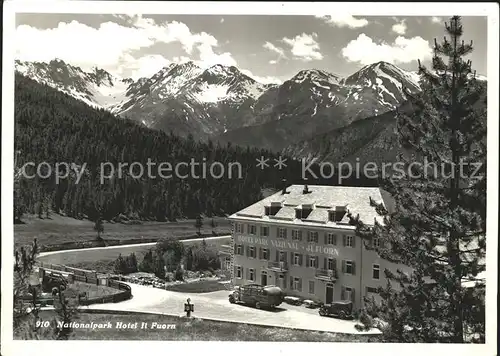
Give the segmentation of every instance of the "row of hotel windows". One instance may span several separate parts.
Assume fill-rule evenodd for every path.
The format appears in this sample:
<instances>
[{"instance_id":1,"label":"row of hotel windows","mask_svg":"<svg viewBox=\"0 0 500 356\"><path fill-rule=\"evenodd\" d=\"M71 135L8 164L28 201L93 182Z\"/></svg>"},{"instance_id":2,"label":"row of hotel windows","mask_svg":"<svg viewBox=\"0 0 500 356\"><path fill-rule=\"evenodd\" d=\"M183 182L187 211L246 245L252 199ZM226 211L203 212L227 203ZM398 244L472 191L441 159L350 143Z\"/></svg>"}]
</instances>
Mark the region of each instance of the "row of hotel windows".
<instances>
[{"instance_id":1,"label":"row of hotel windows","mask_svg":"<svg viewBox=\"0 0 500 356\"><path fill-rule=\"evenodd\" d=\"M342 266L341 271L346 274L355 275L356 273L356 265L355 261L349 260L342 260ZM312 255L305 255L305 267L314 268L319 268L319 257ZM291 264L299 267L304 266L304 255L290 251L291 260ZM323 258L323 269L328 270L337 270L337 262L335 258ZM258 258L261 260L270 260L270 250L266 248L259 248L259 254ZM283 251L276 251L276 256L275 261L287 263L287 252ZM376 280L380 280L380 265L374 263L372 273L372 278ZM256 248L252 246L247 246L246 253L247 257L255 259L256 258ZM235 245L235 253L239 255L243 255L244 245Z\"/></svg>"},{"instance_id":2,"label":"row of hotel windows","mask_svg":"<svg viewBox=\"0 0 500 356\"><path fill-rule=\"evenodd\" d=\"M236 233L245 233L245 226L247 226L246 231L251 235L257 235L257 225L247 225L239 223L235 223L235 229ZM324 245L337 245L337 234L331 233L324 233ZM343 246L350 247L355 247L355 236L347 235L342 235ZM319 233L316 231L307 231L307 242L319 243ZM291 238L295 241L302 241L303 237L303 230L293 229L291 232ZM277 229L276 238L287 239L287 229L279 227ZM260 226L260 237L269 237L269 227L265 226ZM380 242L376 236L373 241L373 247L380 247Z\"/></svg>"},{"instance_id":3,"label":"row of hotel windows","mask_svg":"<svg viewBox=\"0 0 500 356\"><path fill-rule=\"evenodd\" d=\"M301 292L303 291L302 282L302 278L290 276L290 283L289 287L291 291ZM342 286L341 293L341 300L350 300L354 301L354 288L346 286ZM256 274L255 269L249 268L247 271L246 279L250 282L256 282ZM315 292L315 281L311 280L308 283L308 293L314 296ZM236 278L241 279L243 278L243 273L242 267L236 265ZM377 293L377 288L370 287L366 287L366 293Z\"/></svg>"}]
</instances>

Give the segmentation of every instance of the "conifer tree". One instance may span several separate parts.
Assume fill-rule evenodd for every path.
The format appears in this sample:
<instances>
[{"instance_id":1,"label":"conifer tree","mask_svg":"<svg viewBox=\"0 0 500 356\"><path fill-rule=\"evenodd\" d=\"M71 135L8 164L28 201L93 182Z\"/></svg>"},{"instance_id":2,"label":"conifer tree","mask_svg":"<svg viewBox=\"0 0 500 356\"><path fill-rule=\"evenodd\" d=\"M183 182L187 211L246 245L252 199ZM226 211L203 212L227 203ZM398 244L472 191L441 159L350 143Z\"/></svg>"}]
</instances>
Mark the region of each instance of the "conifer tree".
<instances>
[{"instance_id":1,"label":"conifer tree","mask_svg":"<svg viewBox=\"0 0 500 356\"><path fill-rule=\"evenodd\" d=\"M466 44L461 39L463 31L460 17L454 16L445 26L447 35L441 43L435 42L431 70L419 64L421 93L414 95L408 93L411 110L398 114L398 131L401 147L411 152L413 159L426 159L429 165L412 166L409 157L399 156L407 169L403 174L382 180L382 187L394 197L394 209L379 202L370 201L382 218L371 227L356 216L351 216L351 222L356 225L356 231L368 249L375 249L382 258L409 266L409 271L385 272L388 281L387 286L378 290L380 299L365 298L365 327L377 326L381 328L387 341L398 342L484 342L484 284L477 275L485 270L486 166L486 142L485 83L477 81L471 67L471 63L463 58L473 51L472 43Z\"/></svg>"},{"instance_id":2,"label":"conifer tree","mask_svg":"<svg viewBox=\"0 0 500 356\"><path fill-rule=\"evenodd\" d=\"M101 238L101 234L104 230L104 226L101 218L99 217L95 220L94 231L96 231L98 235L97 238L99 239Z\"/></svg>"},{"instance_id":3,"label":"conifer tree","mask_svg":"<svg viewBox=\"0 0 500 356\"><path fill-rule=\"evenodd\" d=\"M195 227L198 231L198 235L201 235L201 229L203 226L203 219L201 215L199 214L198 214L195 221Z\"/></svg>"}]
</instances>

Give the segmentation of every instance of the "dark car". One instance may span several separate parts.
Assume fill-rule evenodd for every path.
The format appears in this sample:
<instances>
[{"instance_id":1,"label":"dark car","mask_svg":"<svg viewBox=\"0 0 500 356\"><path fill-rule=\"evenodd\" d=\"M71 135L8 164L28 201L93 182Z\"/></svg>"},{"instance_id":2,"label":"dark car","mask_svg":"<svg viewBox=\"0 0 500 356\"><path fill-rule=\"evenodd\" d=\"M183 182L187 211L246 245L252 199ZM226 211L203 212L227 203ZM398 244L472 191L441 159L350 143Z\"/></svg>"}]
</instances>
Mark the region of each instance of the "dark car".
<instances>
[{"instance_id":1,"label":"dark car","mask_svg":"<svg viewBox=\"0 0 500 356\"><path fill-rule=\"evenodd\" d=\"M353 309L353 305L352 301L336 301L329 304L324 304L320 307L319 311L319 315L324 316L334 316L343 319L348 319L352 318L353 314L352 315Z\"/></svg>"},{"instance_id":2,"label":"dark car","mask_svg":"<svg viewBox=\"0 0 500 356\"><path fill-rule=\"evenodd\" d=\"M248 284L250 285L240 286L229 295L229 303L239 303L251 305L257 308L270 308L272 309L278 306L283 302L284 294L280 288L275 286L263 286L255 284Z\"/></svg>"}]
</instances>

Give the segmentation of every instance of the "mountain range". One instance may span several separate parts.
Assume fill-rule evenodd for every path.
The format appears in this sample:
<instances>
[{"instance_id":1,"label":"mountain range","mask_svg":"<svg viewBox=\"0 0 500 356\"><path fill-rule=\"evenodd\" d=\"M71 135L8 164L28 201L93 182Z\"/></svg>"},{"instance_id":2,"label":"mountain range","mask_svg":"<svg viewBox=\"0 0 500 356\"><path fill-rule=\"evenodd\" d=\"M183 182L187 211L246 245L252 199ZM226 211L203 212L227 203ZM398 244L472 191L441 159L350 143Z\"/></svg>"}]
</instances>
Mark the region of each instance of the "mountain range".
<instances>
[{"instance_id":1,"label":"mountain range","mask_svg":"<svg viewBox=\"0 0 500 356\"><path fill-rule=\"evenodd\" d=\"M378 129L363 129L375 134L380 129L389 130L394 119L392 111L406 101L405 90L414 93L420 90L418 75L385 62L371 64L344 78L326 71L313 69L303 70L281 84L263 84L244 74L237 67L216 65L204 70L191 61L167 66L148 78L133 79L116 77L102 69L94 68L89 72L60 60L53 60L48 63L16 61L16 71L38 82L46 84L98 108L103 108L118 116L134 120L150 128L161 130L184 136L191 135L196 139L207 139L244 146L251 146L286 152L295 156L311 155L319 149L307 142L326 142L317 138L323 135L333 135L338 138L367 125Z\"/></svg>"}]
</instances>

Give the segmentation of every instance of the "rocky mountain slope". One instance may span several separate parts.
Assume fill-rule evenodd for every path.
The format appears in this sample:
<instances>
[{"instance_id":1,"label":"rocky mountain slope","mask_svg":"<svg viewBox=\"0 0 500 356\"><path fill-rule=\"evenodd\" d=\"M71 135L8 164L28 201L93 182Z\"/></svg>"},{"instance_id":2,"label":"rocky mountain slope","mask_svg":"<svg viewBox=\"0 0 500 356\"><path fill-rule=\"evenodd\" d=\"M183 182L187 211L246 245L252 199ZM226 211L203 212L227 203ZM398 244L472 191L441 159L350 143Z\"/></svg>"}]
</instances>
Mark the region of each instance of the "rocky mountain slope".
<instances>
[{"instance_id":1,"label":"rocky mountain slope","mask_svg":"<svg viewBox=\"0 0 500 356\"><path fill-rule=\"evenodd\" d=\"M317 135L347 126L358 120L382 114L393 110L405 101L404 88L412 92L419 91L418 76L390 64L381 62L366 66L352 75L345 78L320 70L302 70L289 80L280 85L264 85L245 75L235 67L216 65L204 70L192 62L171 65L163 68L151 77L136 80L116 78L107 72L96 68L90 73L59 60L48 63L36 63L16 62L17 71L39 82L44 83L97 107L104 108L117 115L135 120L151 128L173 132L184 136L191 134L197 139L211 138L222 143L231 142L235 144L262 147L279 151L293 144Z\"/></svg>"},{"instance_id":2,"label":"rocky mountain slope","mask_svg":"<svg viewBox=\"0 0 500 356\"><path fill-rule=\"evenodd\" d=\"M90 72L85 72L79 67L68 64L61 60L56 59L47 63L41 62L23 62L16 59L15 68L17 72L40 83L48 85L60 91L70 95L94 107L111 110L111 107L124 99L127 88L133 81L131 78L117 78L106 71L102 69L95 68Z\"/></svg>"}]
</instances>

